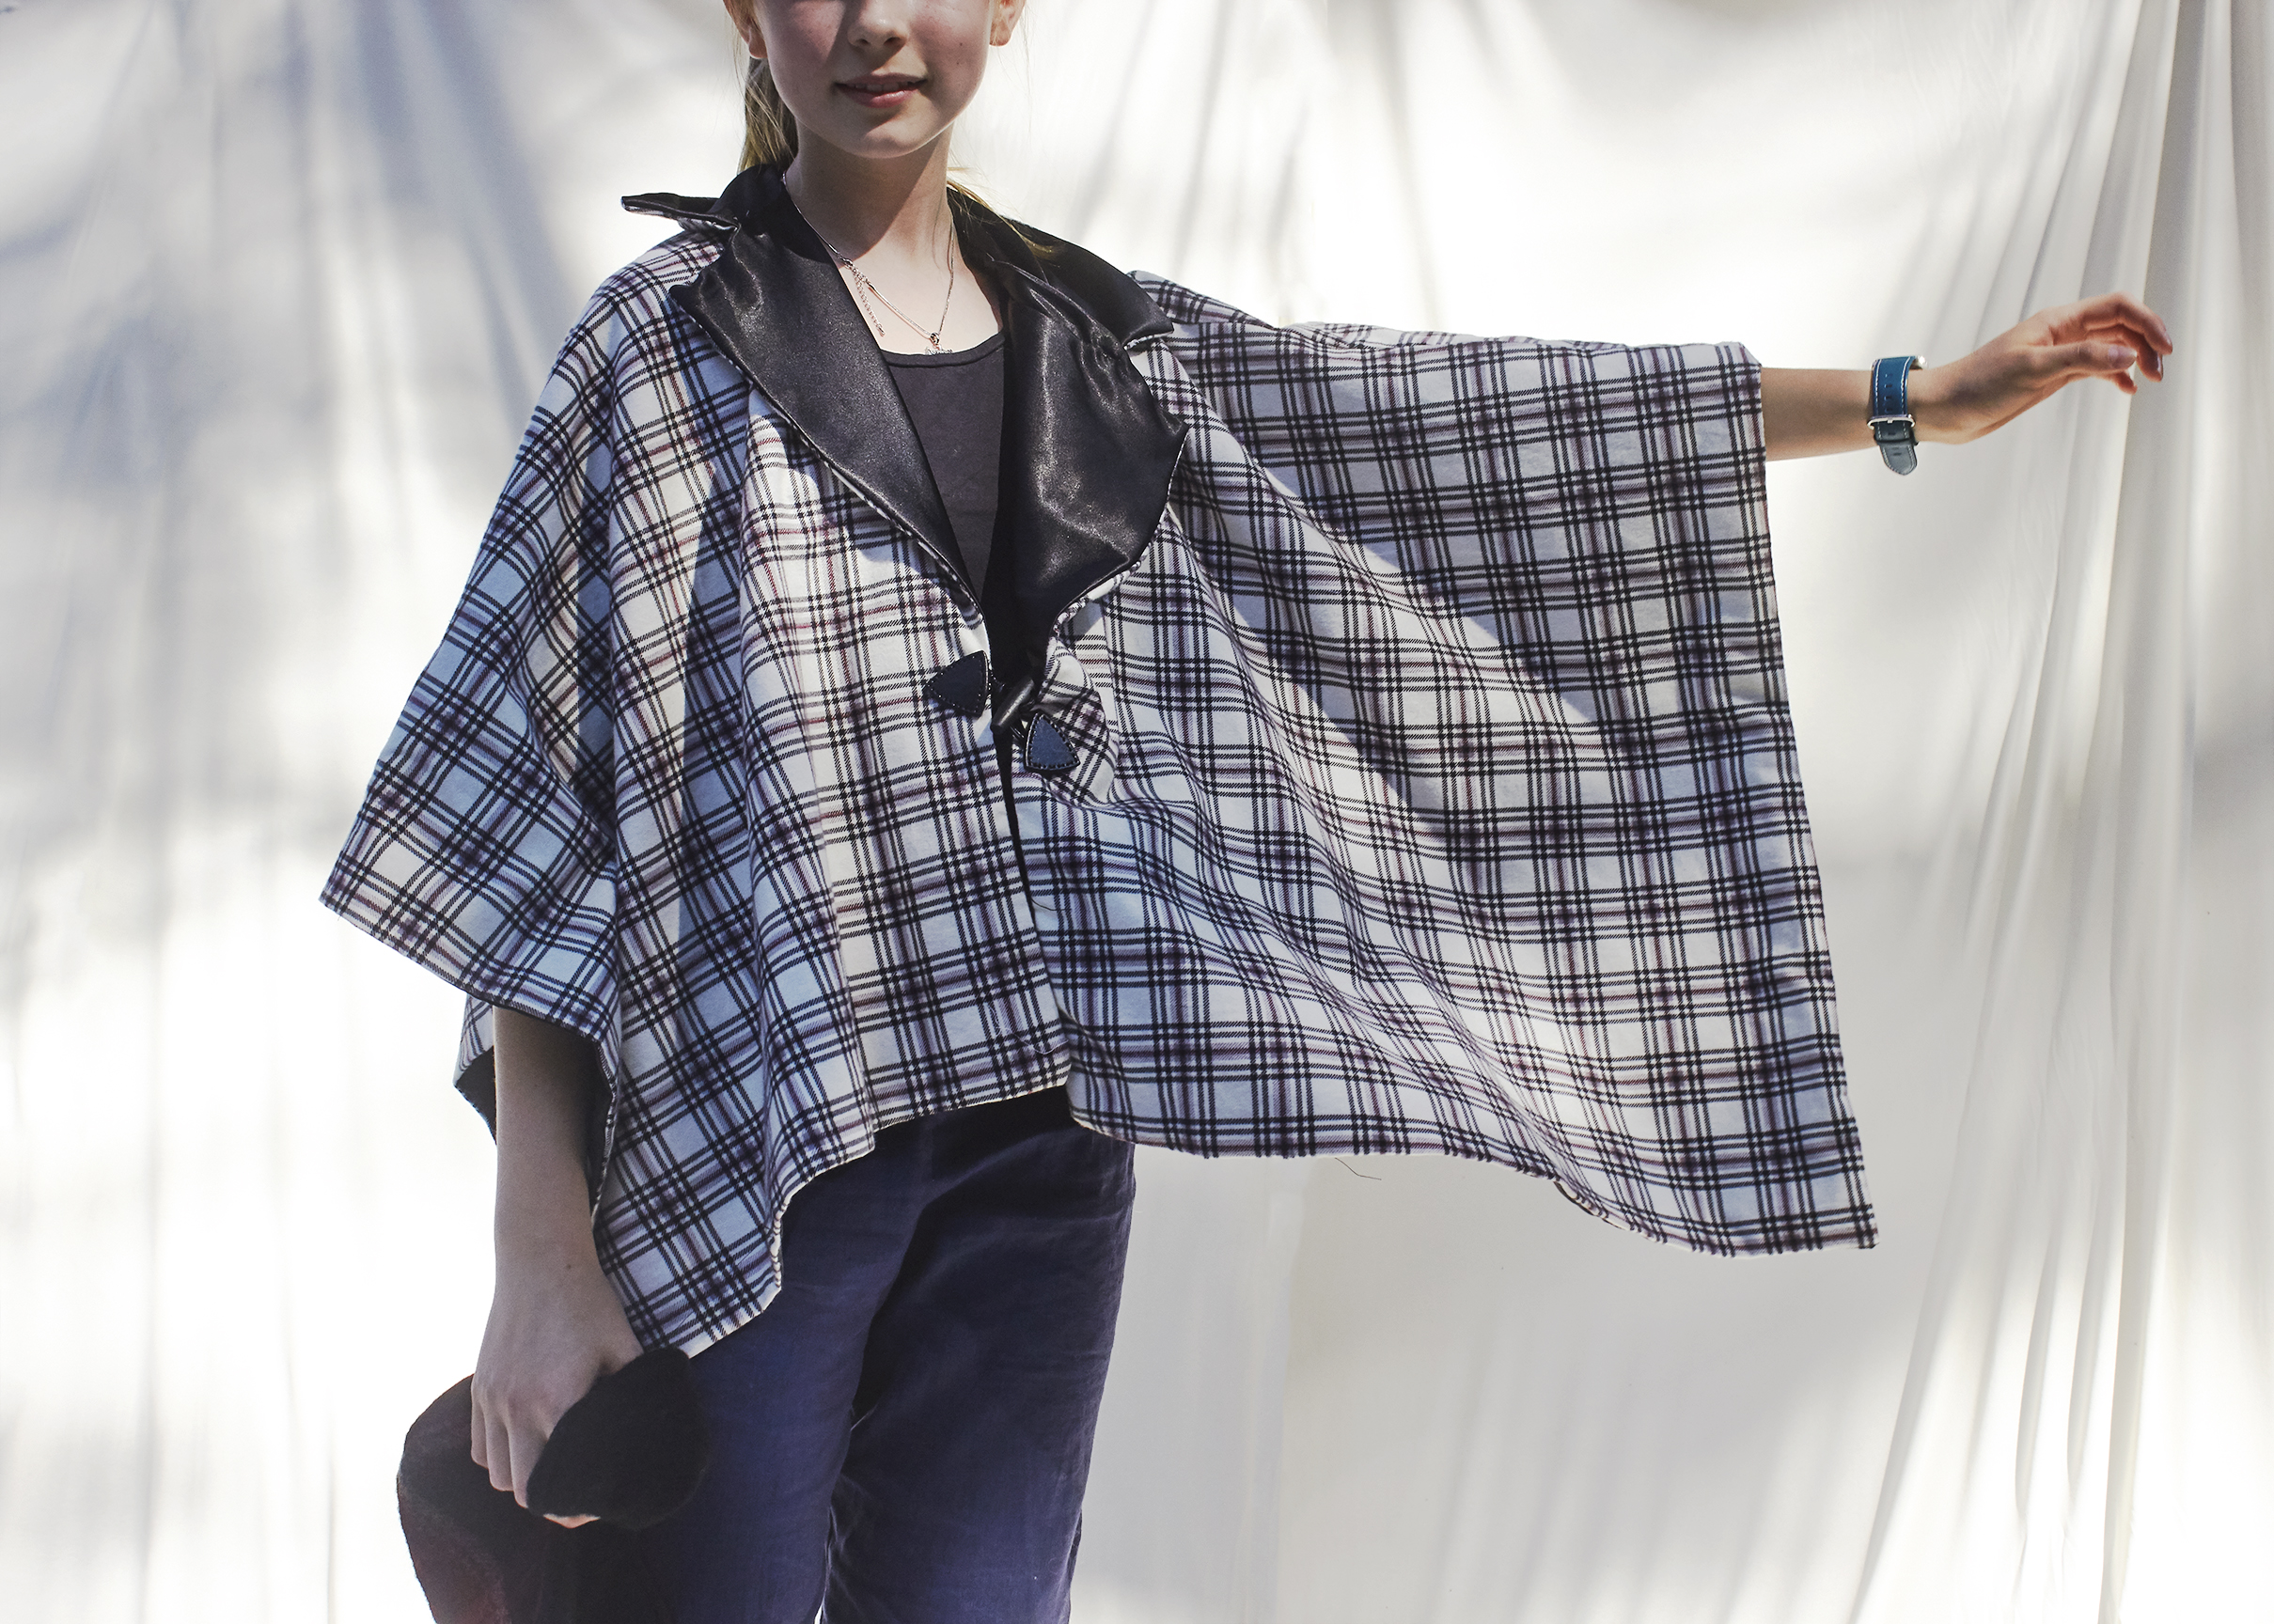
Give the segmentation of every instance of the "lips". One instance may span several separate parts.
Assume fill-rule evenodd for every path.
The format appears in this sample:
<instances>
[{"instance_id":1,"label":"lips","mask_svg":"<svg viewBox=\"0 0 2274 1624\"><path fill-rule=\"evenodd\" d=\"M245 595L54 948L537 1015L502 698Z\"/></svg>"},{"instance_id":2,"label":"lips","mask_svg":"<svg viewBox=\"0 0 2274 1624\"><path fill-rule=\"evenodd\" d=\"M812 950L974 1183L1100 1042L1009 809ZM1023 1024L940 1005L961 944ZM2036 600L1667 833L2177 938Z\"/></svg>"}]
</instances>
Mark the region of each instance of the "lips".
<instances>
[{"instance_id":1,"label":"lips","mask_svg":"<svg viewBox=\"0 0 2274 1624\"><path fill-rule=\"evenodd\" d=\"M910 99L923 81L916 76L901 74L870 74L837 83L836 88L852 100L865 106L883 108L896 106Z\"/></svg>"}]
</instances>

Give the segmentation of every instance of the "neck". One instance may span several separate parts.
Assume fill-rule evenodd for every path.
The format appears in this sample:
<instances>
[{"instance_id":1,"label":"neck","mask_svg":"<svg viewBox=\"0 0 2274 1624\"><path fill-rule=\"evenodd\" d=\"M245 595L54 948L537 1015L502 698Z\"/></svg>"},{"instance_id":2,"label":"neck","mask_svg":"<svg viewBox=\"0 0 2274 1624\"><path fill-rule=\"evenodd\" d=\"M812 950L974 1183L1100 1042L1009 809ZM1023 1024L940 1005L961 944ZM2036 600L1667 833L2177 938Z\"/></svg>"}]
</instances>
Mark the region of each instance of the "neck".
<instances>
[{"instance_id":1,"label":"neck","mask_svg":"<svg viewBox=\"0 0 2274 1624\"><path fill-rule=\"evenodd\" d=\"M839 251L856 259L883 247L887 257L917 262L941 260L953 235L946 205L949 145L945 134L922 149L897 158L859 158L822 142L805 142L782 178L791 197L811 226Z\"/></svg>"}]
</instances>

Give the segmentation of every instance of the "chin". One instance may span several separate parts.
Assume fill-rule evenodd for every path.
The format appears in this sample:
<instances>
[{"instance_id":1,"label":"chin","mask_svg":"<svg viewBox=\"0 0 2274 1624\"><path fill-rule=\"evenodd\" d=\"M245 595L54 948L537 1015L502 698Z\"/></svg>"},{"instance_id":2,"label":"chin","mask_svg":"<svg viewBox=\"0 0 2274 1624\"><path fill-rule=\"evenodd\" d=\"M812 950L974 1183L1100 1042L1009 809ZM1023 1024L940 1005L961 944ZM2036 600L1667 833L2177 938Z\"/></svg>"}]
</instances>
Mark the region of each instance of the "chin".
<instances>
[{"instance_id":1,"label":"chin","mask_svg":"<svg viewBox=\"0 0 2274 1624\"><path fill-rule=\"evenodd\" d=\"M887 162L906 158L920 152L948 133L944 128L917 135L893 130L887 126L873 129L844 139L823 136L832 146L851 157L872 162Z\"/></svg>"}]
</instances>

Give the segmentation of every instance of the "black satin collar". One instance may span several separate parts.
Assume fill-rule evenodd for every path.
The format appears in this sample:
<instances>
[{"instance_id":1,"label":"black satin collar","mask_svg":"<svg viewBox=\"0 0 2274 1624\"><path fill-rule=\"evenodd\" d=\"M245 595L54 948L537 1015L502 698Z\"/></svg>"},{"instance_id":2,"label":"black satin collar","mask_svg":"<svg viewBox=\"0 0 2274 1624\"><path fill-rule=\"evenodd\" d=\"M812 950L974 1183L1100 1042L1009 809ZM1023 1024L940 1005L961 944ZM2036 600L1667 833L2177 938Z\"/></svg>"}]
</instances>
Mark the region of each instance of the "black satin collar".
<instances>
[{"instance_id":1,"label":"black satin collar","mask_svg":"<svg viewBox=\"0 0 2274 1624\"><path fill-rule=\"evenodd\" d=\"M908 415L861 315L822 242L808 226L771 170L746 170L700 217L704 224L734 220L723 252L695 282L671 289L673 301L697 320L776 409L863 498L922 542L953 577L956 554L951 525Z\"/></svg>"},{"instance_id":2,"label":"black satin collar","mask_svg":"<svg viewBox=\"0 0 2274 1624\"><path fill-rule=\"evenodd\" d=\"M1004 429L995 552L984 596L1006 717L1024 704L1042 676L1050 632L1069 605L1140 557L1163 512L1184 429L1158 406L1126 350L1168 332L1172 324L1133 279L1075 246L1012 223L957 194L953 198L965 256L991 282L1000 300L1006 331ZM776 171L759 167L740 174L717 200L651 195L625 199L626 207L728 234L724 253L695 281L670 294L840 476L919 543L965 599L950 524L914 429L862 316L823 246L790 201Z\"/></svg>"}]
</instances>

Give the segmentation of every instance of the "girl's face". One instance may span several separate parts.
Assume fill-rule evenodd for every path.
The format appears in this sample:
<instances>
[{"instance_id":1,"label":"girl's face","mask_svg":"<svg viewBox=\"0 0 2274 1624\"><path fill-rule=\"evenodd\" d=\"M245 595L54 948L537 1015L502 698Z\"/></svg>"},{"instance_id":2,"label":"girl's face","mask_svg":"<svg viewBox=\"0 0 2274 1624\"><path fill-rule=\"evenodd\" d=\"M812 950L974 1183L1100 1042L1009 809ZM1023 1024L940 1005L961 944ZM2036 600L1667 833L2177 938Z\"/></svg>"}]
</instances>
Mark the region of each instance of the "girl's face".
<instances>
[{"instance_id":1,"label":"girl's face","mask_svg":"<svg viewBox=\"0 0 2274 1624\"><path fill-rule=\"evenodd\" d=\"M726 0L750 54L767 58L776 86L797 124L801 142L819 140L858 158L886 159L904 157L934 143L969 103L980 84L989 47L1008 43L1025 0Z\"/></svg>"}]
</instances>

